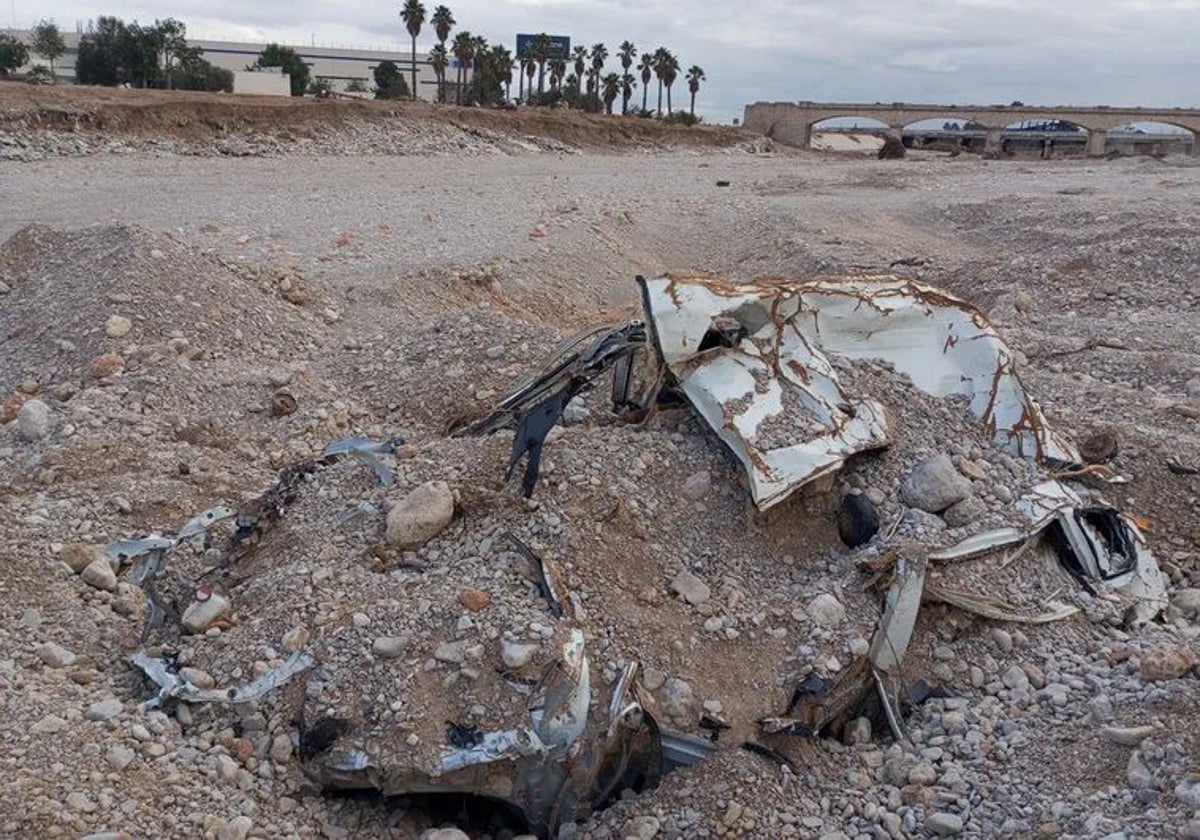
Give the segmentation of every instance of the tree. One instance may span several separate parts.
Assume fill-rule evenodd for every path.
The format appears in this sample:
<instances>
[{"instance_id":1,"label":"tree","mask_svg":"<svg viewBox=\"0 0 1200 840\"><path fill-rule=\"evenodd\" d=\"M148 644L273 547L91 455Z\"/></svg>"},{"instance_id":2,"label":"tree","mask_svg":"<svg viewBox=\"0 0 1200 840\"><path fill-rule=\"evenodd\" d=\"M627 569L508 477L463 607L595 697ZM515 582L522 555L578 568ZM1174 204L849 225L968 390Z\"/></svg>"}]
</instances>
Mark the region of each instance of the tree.
<instances>
[{"instance_id":1,"label":"tree","mask_svg":"<svg viewBox=\"0 0 1200 840\"><path fill-rule=\"evenodd\" d=\"M608 52L606 46L602 43L598 43L593 45L589 54L590 60L590 82L588 86L589 93L595 92L599 94L600 75L608 56Z\"/></svg>"},{"instance_id":2,"label":"tree","mask_svg":"<svg viewBox=\"0 0 1200 840\"><path fill-rule=\"evenodd\" d=\"M417 75L416 52L416 40L426 19L426 10L421 0L406 0L399 14L411 38L412 50L411 54L412 60L411 70L412 86L412 96L415 101L417 97Z\"/></svg>"},{"instance_id":3,"label":"tree","mask_svg":"<svg viewBox=\"0 0 1200 840\"><path fill-rule=\"evenodd\" d=\"M169 90L173 87L173 72L181 57L188 54L189 49L186 39L186 25L172 17L162 21L156 21L153 30L152 41L158 52L160 65L166 81L166 85Z\"/></svg>"},{"instance_id":4,"label":"tree","mask_svg":"<svg viewBox=\"0 0 1200 840\"><path fill-rule=\"evenodd\" d=\"M218 91L233 92L234 75L231 71L217 67L202 58L202 51L195 47L187 47L178 54L178 59L173 76L173 84L176 89L216 92Z\"/></svg>"},{"instance_id":5,"label":"tree","mask_svg":"<svg viewBox=\"0 0 1200 840\"><path fill-rule=\"evenodd\" d=\"M395 63L389 60L385 60L376 66L373 71L373 76L375 84L375 99L392 100L407 98L409 93L403 73Z\"/></svg>"},{"instance_id":6,"label":"tree","mask_svg":"<svg viewBox=\"0 0 1200 840\"><path fill-rule=\"evenodd\" d=\"M666 88L668 115L672 114L671 88L675 81L680 68L678 60L674 55L668 52L666 56L663 75L663 83Z\"/></svg>"},{"instance_id":7,"label":"tree","mask_svg":"<svg viewBox=\"0 0 1200 840\"><path fill-rule=\"evenodd\" d=\"M549 36L544 32L537 35L534 41L534 55L538 65L538 90L539 98L544 91L545 68L546 62L549 57L551 45L551 41Z\"/></svg>"},{"instance_id":8,"label":"tree","mask_svg":"<svg viewBox=\"0 0 1200 840\"><path fill-rule=\"evenodd\" d=\"M576 81L575 85L577 94L581 93L580 86L582 82L587 64L588 51L586 47L580 46L576 46L572 51Z\"/></svg>"},{"instance_id":9,"label":"tree","mask_svg":"<svg viewBox=\"0 0 1200 840\"><path fill-rule=\"evenodd\" d=\"M54 63L56 59L62 56L65 52L65 43L60 31L56 25L51 20L43 20L34 26L33 30L32 51L47 59L49 63L50 73L53 79L55 75Z\"/></svg>"},{"instance_id":10,"label":"tree","mask_svg":"<svg viewBox=\"0 0 1200 840\"><path fill-rule=\"evenodd\" d=\"M629 101L637 84L636 78L630 73L626 72L621 77L622 101L623 99L622 114L624 115L628 114Z\"/></svg>"},{"instance_id":11,"label":"tree","mask_svg":"<svg viewBox=\"0 0 1200 840\"><path fill-rule=\"evenodd\" d=\"M128 39L127 27L119 18L101 15L94 23L89 22L87 31L80 39L76 61L76 82L86 85L116 85L129 80L122 65L122 45Z\"/></svg>"},{"instance_id":12,"label":"tree","mask_svg":"<svg viewBox=\"0 0 1200 840\"><path fill-rule=\"evenodd\" d=\"M444 102L446 97L445 86L445 71L448 64L448 53L446 49L446 42L456 22L449 8L444 5L437 5L430 20L434 27L435 33L439 43L442 67L440 73L434 68L439 80L438 100Z\"/></svg>"},{"instance_id":13,"label":"tree","mask_svg":"<svg viewBox=\"0 0 1200 840\"><path fill-rule=\"evenodd\" d=\"M640 72L643 90L643 100L642 111L647 112L647 97L650 83L654 70L654 55L644 53L637 68Z\"/></svg>"},{"instance_id":14,"label":"tree","mask_svg":"<svg viewBox=\"0 0 1200 840\"><path fill-rule=\"evenodd\" d=\"M621 83L619 75L614 72L609 72L602 80L601 94L604 104L606 113L611 115L614 102L621 88Z\"/></svg>"},{"instance_id":15,"label":"tree","mask_svg":"<svg viewBox=\"0 0 1200 840\"><path fill-rule=\"evenodd\" d=\"M492 48L492 61L498 80L504 87L504 101L507 103L511 102L511 87L514 65L514 56L506 47L499 45Z\"/></svg>"},{"instance_id":16,"label":"tree","mask_svg":"<svg viewBox=\"0 0 1200 840\"><path fill-rule=\"evenodd\" d=\"M566 61L562 58L555 58L550 61L550 85L552 91L558 91L566 74Z\"/></svg>"},{"instance_id":17,"label":"tree","mask_svg":"<svg viewBox=\"0 0 1200 840\"><path fill-rule=\"evenodd\" d=\"M527 87L529 100L533 100L533 79L537 72L537 61L531 52L526 61L525 74L528 80Z\"/></svg>"},{"instance_id":18,"label":"tree","mask_svg":"<svg viewBox=\"0 0 1200 840\"><path fill-rule=\"evenodd\" d=\"M691 115L695 117L695 99L700 87L700 83L706 79L703 69L697 65L694 65L687 70L687 82L691 97L690 111Z\"/></svg>"},{"instance_id":19,"label":"tree","mask_svg":"<svg viewBox=\"0 0 1200 840\"><path fill-rule=\"evenodd\" d=\"M635 58L637 54L636 46L631 42L627 40L622 43L618 49L618 53L624 73L628 74Z\"/></svg>"},{"instance_id":20,"label":"tree","mask_svg":"<svg viewBox=\"0 0 1200 840\"><path fill-rule=\"evenodd\" d=\"M470 32L463 30L456 35L452 45L452 53L456 61L456 104L462 104L462 90L467 74L473 49L474 39Z\"/></svg>"},{"instance_id":21,"label":"tree","mask_svg":"<svg viewBox=\"0 0 1200 840\"><path fill-rule=\"evenodd\" d=\"M28 49L23 42L9 35L0 34L0 77L6 76L28 63L29 53Z\"/></svg>"},{"instance_id":22,"label":"tree","mask_svg":"<svg viewBox=\"0 0 1200 840\"><path fill-rule=\"evenodd\" d=\"M293 49L274 43L265 46L254 65L257 68L278 67L290 75L290 87L292 96L303 96L309 84L310 78L310 69Z\"/></svg>"},{"instance_id":23,"label":"tree","mask_svg":"<svg viewBox=\"0 0 1200 840\"><path fill-rule=\"evenodd\" d=\"M437 95L437 99L440 103L445 101L445 73L449 62L449 58L444 43L439 42L430 52L430 60L437 82L438 90Z\"/></svg>"}]
</instances>

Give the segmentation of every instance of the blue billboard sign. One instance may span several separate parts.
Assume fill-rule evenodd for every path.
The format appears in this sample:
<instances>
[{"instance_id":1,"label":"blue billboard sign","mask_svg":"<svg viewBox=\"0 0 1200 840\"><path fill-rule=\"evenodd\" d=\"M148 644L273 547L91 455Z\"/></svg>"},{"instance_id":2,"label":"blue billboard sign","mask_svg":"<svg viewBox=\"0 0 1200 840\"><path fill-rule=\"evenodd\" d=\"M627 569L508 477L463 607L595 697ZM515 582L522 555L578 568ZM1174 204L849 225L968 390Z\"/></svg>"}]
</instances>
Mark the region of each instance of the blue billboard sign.
<instances>
[{"instance_id":1,"label":"blue billboard sign","mask_svg":"<svg viewBox=\"0 0 1200 840\"><path fill-rule=\"evenodd\" d=\"M550 47L547 54L547 58L557 58L568 59L570 55L570 38L566 36L559 36L549 35ZM524 55L526 50L532 51L538 35L534 34L517 34L516 39L516 56Z\"/></svg>"}]
</instances>

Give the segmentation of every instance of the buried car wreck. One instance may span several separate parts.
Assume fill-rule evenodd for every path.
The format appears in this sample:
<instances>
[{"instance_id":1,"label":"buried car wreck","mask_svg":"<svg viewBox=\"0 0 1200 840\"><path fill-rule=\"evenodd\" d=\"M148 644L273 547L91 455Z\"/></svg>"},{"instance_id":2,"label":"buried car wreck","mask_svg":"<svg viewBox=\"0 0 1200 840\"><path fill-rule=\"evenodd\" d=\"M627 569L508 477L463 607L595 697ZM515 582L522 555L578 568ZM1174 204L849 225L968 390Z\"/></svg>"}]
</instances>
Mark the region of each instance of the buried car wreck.
<instances>
[{"instance_id":1,"label":"buried car wreck","mask_svg":"<svg viewBox=\"0 0 1200 840\"><path fill-rule=\"evenodd\" d=\"M1165 584L1134 522L1116 513L1079 481L1115 480L1111 471L1084 469L1072 443L1052 430L1016 375L1012 353L979 310L931 287L886 277L736 284L706 278L641 280L645 319L592 331L564 346L489 413L414 457L392 441L350 439L285 470L262 497L195 517L175 536L114 544L109 556L137 561L135 577L145 588L148 646L132 660L158 687L152 699L187 717L230 714L288 732L305 772L321 790L371 790L385 795L468 794L519 812L523 826L545 835L720 748L740 745L787 764L786 735L842 734L850 721L865 717L904 740L904 702L925 675L909 660L923 606L934 601L985 619L1036 624L1110 606L1138 624L1161 611ZM838 471L864 479L846 491L875 522L851 552L824 545L820 565L777 549L777 530L813 530L841 500L832 492ZM680 453L679 435L658 424L697 422L709 433L696 435L708 472L685 488L613 478L615 490L579 503L575 497L604 482L592 467L635 475ZM558 421L592 386L611 374L613 421L568 440ZM974 494L970 483L986 456L1006 468L1013 491ZM930 458L945 417L980 456ZM522 500L490 481L511 431L510 474L525 460ZM725 457L713 436L735 457L748 489L705 487ZM1021 603L975 585L980 570L1017 576ZM628 434L638 455L620 466L605 461L604 436ZM934 495L910 487L917 472L942 482ZM405 517L420 539L389 540ZM843 558L847 569L836 586L822 577ZM808 643L796 645L788 635L815 628ZM739 515L748 527L728 538ZM744 518L747 496L758 513Z\"/></svg>"}]
</instances>

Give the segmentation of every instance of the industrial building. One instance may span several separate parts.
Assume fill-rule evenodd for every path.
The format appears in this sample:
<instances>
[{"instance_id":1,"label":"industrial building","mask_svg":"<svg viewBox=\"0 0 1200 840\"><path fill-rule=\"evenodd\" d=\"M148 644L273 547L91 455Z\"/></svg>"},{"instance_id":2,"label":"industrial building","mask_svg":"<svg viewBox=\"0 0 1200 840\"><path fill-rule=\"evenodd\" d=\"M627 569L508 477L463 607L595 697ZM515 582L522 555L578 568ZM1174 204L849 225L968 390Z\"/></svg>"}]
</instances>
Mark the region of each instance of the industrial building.
<instances>
[{"instance_id":1,"label":"industrial building","mask_svg":"<svg viewBox=\"0 0 1200 840\"><path fill-rule=\"evenodd\" d=\"M373 86L373 69L383 61L393 61L405 74L406 81L411 82L412 52L295 45L283 44L295 51L310 68L311 78L328 78L334 91L343 91L355 80L363 82L370 90ZM245 78L244 71L254 63L266 43L188 39L188 44L202 50L204 58L215 66L235 72L235 92L287 94L287 85L267 79ZM73 82L79 42L84 32L62 32L67 52L54 63L58 78ZM417 56L417 93L421 98L432 101L437 91L436 78L427 52L418 51ZM27 43L32 41L32 33L27 30L0 30ZM38 56L31 54L30 63L46 63ZM452 64L448 72L452 77L454 72Z\"/></svg>"}]
</instances>

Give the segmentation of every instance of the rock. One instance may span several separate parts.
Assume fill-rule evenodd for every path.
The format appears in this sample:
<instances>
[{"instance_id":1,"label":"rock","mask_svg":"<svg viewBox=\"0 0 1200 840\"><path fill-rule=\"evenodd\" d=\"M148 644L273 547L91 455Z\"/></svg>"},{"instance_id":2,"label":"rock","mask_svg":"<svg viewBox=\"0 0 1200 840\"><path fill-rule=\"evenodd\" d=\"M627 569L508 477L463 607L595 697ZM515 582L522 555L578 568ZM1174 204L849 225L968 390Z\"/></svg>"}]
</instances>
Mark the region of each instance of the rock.
<instances>
[{"instance_id":1,"label":"rock","mask_svg":"<svg viewBox=\"0 0 1200 840\"><path fill-rule=\"evenodd\" d=\"M93 562L100 561L108 562L103 548L97 545L82 543L69 543L64 546L59 557L78 575Z\"/></svg>"},{"instance_id":2,"label":"rock","mask_svg":"<svg viewBox=\"0 0 1200 840\"><path fill-rule=\"evenodd\" d=\"M662 670L652 667L647 667L642 670L642 684L648 691L656 691L666 682L666 675Z\"/></svg>"},{"instance_id":3,"label":"rock","mask_svg":"<svg viewBox=\"0 0 1200 840\"><path fill-rule=\"evenodd\" d=\"M962 458L957 461L957 466L961 473L969 479L980 481L986 479L986 473L982 467L976 462L968 458Z\"/></svg>"},{"instance_id":4,"label":"rock","mask_svg":"<svg viewBox=\"0 0 1200 840\"><path fill-rule=\"evenodd\" d=\"M106 761L112 766L118 770L123 770L131 764L135 757L134 750L122 745L113 745L105 754Z\"/></svg>"},{"instance_id":5,"label":"rock","mask_svg":"<svg viewBox=\"0 0 1200 840\"><path fill-rule=\"evenodd\" d=\"M284 633L281 639L281 645L286 652L293 653L299 651L307 646L311 638L311 633L305 626L298 625L293 627Z\"/></svg>"},{"instance_id":6,"label":"rock","mask_svg":"<svg viewBox=\"0 0 1200 840\"><path fill-rule=\"evenodd\" d=\"M502 345L493 345L485 349L485 357L490 360L499 360L505 355L505 347Z\"/></svg>"},{"instance_id":7,"label":"rock","mask_svg":"<svg viewBox=\"0 0 1200 840\"><path fill-rule=\"evenodd\" d=\"M671 582L671 589L685 601L694 606L704 603L710 599L711 591L706 583L685 568L679 572Z\"/></svg>"},{"instance_id":8,"label":"rock","mask_svg":"<svg viewBox=\"0 0 1200 840\"><path fill-rule=\"evenodd\" d=\"M409 636L386 636L376 638L372 644L372 652L377 658L388 660L399 658L411 642Z\"/></svg>"},{"instance_id":9,"label":"rock","mask_svg":"<svg viewBox=\"0 0 1200 840\"><path fill-rule=\"evenodd\" d=\"M49 434L52 424L52 419L49 407L39 399L29 399L20 408L17 413L18 434L27 441L35 441L43 439Z\"/></svg>"},{"instance_id":10,"label":"rock","mask_svg":"<svg viewBox=\"0 0 1200 840\"><path fill-rule=\"evenodd\" d=\"M1142 761L1138 751L1134 751L1130 755L1127 765L1126 774L1127 782L1130 788L1136 790L1151 790L1154 786L1153 775Z\"/></svg>"},{"instance_id":11,"label":"rock","mask_svg":"<svg viewBox=\"0 0 1200 840\"><path fill-rule=\"evenodd\" d=\"M1105 695L1101 694L1094 697L1089 701L1088 706L1092 721L1096 723L1106 723L1113 720L1115 714L1111 700Z\"/></svg>"},{"instance_id":12,"label":"rock","mask_svg":"<svg viewBox=\"0 0 1200 840\"><path fill-rule=\"evenodd\" d=\"M197 596L206 591L208 597L204 600L197 598L192 601L184 611L181 622L185 629L196 634L203 633L226 615L230 610L230 602L221 594L207 590L199 590Z\"/></svg>"},{"instance_id":13,"label":"rock","mask_svg":"<svg viewBox=\"0 0 1200 840\"><path fill-rule=\"evenodd\" d=\"M201 690L205 690L214 688L216 683L214 678L207 672L195 667L186 666L179 669L179 675L182 679L186 680Z\"/></svg>"},{"instance_id":14,"label":"rock","mask_svg":"<svg viewBox=\"0 0 1200 840\"><path fill-rule=\"evenodd\" d=\"M693 704L693 690L689 683L676 677L670 677L664 685L664 709L669 716L676 717L684 717L688 714Z\"/></svg>"},{"instance_id":15,"label":"rock","mask_svg":"<svg viewBox=\"0 0 1200 840\"><path fill-rule=\"evenodd\" d=\"M226 824L217 830L217 840L246 840L253 826L253 821L249 816L241 815L231 820Z\"/></svg>"},{"instance_id":16,"label":"rock","mask_svg":"<svg viewBox=\"0 0 1200 840\"><path fill-rule=\"evenodd\" d=\"M1195 659L1189 648L1164 646L1151 650L1142 656L1139 665L1139 672L1141 679L1148 682L1178 678L1183 676L1195 666Z\"/></svg>"},{"instance_id":17,"label":"rock","mask_svg":"<svg viewBox=\"0 0 1200 840\"><path fill-rule=\"evenodd\" d=\"M521 643L506 639L501 641L501 659L508 668L519 669L530 663L539 649L539 645L535 644Z\"/></svg>"},{"instance_id":18,"label":"rock","mask_svg":"<svg viewBox=\"0 0 1200 840\"><path fill-rule=\"evenodd\" d=\"M1200 617L1200 588L1187 588L1178 590L1171 596L1170 603L1186 618L1193 621Z\"/></svg>"},{"instance_id":19,"label":"rock","mask_svg":"<svg viewBox=\"0 0 1200 840\"><path fill-rule=\"evenodd\" d=\"M869 744L871 740L872 731L870 719L865 717L859 717L850 721L845 727L842 735L844 743L850 745Z\"/></svg>"},{"instance_id":20,"label":"rock","mask_svg":"<svg viewBox=\"0 0 1200 840\"><path fill-rule=\"evenodd\" d=\"M119 315L114 314L108 318L105 324L105 334L111 338L120 338L126 336L131 332L133 325L129 318Z\"/></svg>"},{"instance_id":21,"label":"rock","mask_svg":"<svg viewBox=\"0 0 1200 840\"><path fill-rule=\"evenodd\" d=\"M661 828L660 820L652 816L639 816L628 821L622 829L621 837L625 840L651 840L658 835Z\"/></svg>"},{"instance_id":22,"label":"rock","mask_svg":"<svg viewBox=\"0 0 1200 840\"><path fill-rule=\"evenodd\" d=\"M54 715L46 715L35 723L31 728L32 734L55 734L65 729L67 725L66 721L59 717Z\"/></svg>"},{"instance_id":23,"label":"rock","mask_svg":"<svg viewBox=\"0 0 1200 840\"><path fill-rule=\"evenodd\" d=\"M988 511L983 502L974 496L969 496L946 509L941 515L948 526L952 528L958 528L967 526L987 516Z\"/></svg>"},{"instance_id":24,"label":"rock","mask_svg":"<svg viewBox=\"0 0 1200 840\"><path fill-rule=\"evenodd\" d=\"M106 721L119 716L123 709L121 701L114 697L109 697L91 704L84 713L85 720L100 722Z\"/></svg>"},{"instance_id":25,"label":"rock","mask_svg":"<svg viewBox=\"0 0 1200 840\"><path fill-rule=\"evenodd\" d=\"M4 425L16 419L21 408L29 399L28 395L20 393L14 393L6 399L0 409L0 425Z\"/></svg>"},{"instance_id":26,"label":"rock","mask_svg":"<svg viewBox=\"0 0 1200 840\"><path fill-rule=\"evenodd\" d=\"M65 803L69 810L87 813L92 813L97 809L97 805L84 793L78 791L74 791L66 796Z\"/></svg>"},{"instance_id":27,"label":"rock","mask_svg":"<svg viewBox=\"0 0 1200 840\"><path fill-rule=\"evenodd\" d=\"M693 474L687 477L682 486L682 492L685 497L693 501L699 501L706 497L711 491L711 476L707 469Z\"/></svg>"},{"instance_id":28,"label":"rock","mask_svg":"<svg viewBox=\"0 0 1200 840\"><path fill-rule=\"evenodd\" d=\"M448 484L443 481L430 481L416 487L396 503L387 516L386 539L388 544L406 549L417 548L439 534L452 520L454 513L454 496Z\"/></svg>"},{"instance_id":29,"label":"rock","mask_svg":"<svg viewBox=\"0 0 1200 840\"><path fill-rule=\"evenodd\" d=\"M1030 687L1030 681L1024 670L1019 665L1013 665L1004 672L1001 677L1003 684L1011 690L1028 690Z\"/></svg>"},{"instance_id":30,"label":"rock","mask_svg":"<svg viewBox=\"0 0 1200 840\"><path fill-rule=\"evenodd\" d=\"M908 774L908 780L909 784L921 786L927 786L933 784L937 779L937 773L932 764L926 762L922 762L911 768Z\"/></svg>"},{"instance_id":31,"label":"rock","mask_svg":"<svg viewBox=\"0 0 1200 840\"><path fill-rule=\"evenodd\" d=\"M933 835L941 837L955 836L961 833L964 828L963 820L960 816L945 812L934 812L928 816L925 822L925 828Z\"/></svg>"},{"instance_id":32,"label":"rock","mask_svg":"<svg viewBox=\"0 0 1200 840\"><path fill-rule=\"evenodd\" d=\"M941 454L927 458L915 466L901 486L900 493L901 500L907 505L931 513L939 513L972 494L971 482L961 475L947 455Z\"/></svg>"},{"instance_id":33,"label":"rock","mask_svg":"<svg viewBox=\"0 0 1200 840\"><path fill-rule=\"evenodd\" d=\"M473 588L464 588L458 592L458 598L461 604L467 609L473 612L478 612L484 610L491 604L492 598L488 592Z\"/></svg>"},{"instance_id":34,"label":"rock","mask_svg":"<svg viewBox=\"0 0 1200 840\"><path fill-rule=\"evenodd\" d=\"M727 806L724 814L721 819L721 823L729 828L736 825L743 815L745 810L743 805L735 801L730 801Z\"/></svg>"},{"instance_id":35,"label":"rock","mask_svg":"<svg viewBox=\"0 0 1200 840\"><path fill-rule=\"evenodd\" d=\"M1109 429L1102 429L1087 436L1079 443L1078 448L1081 456L1086 464L1105 464L1117 455L1119 448L1119 443L1115 430Z\"/></svg>"},{"instance_id":36,"label":"rock","mask_svg":"<svg viewBox=\"0 0 1200 840\"><path fill-rule=\"evenodd\" d=\"M808 615L816 624L827 627L839 625L845 620L846 612L845 608L836 597L828 593L821 593L811 600L806 609Z\"/></svg>"},{"instance_id":37,"label":"rock","mask_svg":"<svg viewBox=\"0 0 1200 840\"><path fill-rule=\"evenodd\" d=\"M880 526L880 519L876 507L865 494L845 494L842 499L837 518L838 534L843 543L850 548L856 548L867 543L877 532Z\"/></svg>"},{"instance_id":38,"label":"rock","mask_svg":"<svg viewBox=\"0 0 1200 840\"><path fill-rule=\"evenodd\" d=\"M105 557L94 560L85 567L81 573L81 577L85 583L97 589L111 592L116 589L117 581L116 576L108 559Z\"/></svg>"},{"instance_id":39,"label":"rock","mask_svg":"<svg viewBox=\"0 0 1200 840\"><path fill-rule=\"evenodd\" d=\"M1142 725L1144 726L1122 727L1106 726L1101 729L1101 735L1107 740L1122 746L1137 747L1147 738L1154 734L1156 730L1153 725Z\"/></svg>"},{"instance_id":40,"label":"rock","mask_svg":"<svg viewBox=\"0 0 1200 840\"><path fill-rule=\"evenodd\" d=\"M269 751L269 755L272 760L278 763L286 763L292 755L293 751L293 745L290 737L285 734L279 734L273 739Z\"/></svg>"},{"instance_id":41,"label":"rock","mask_svg":"<svg viewBox=\"0 0 1200 840\"><path fill-rule=\"evenodd\" d=\"M457 828L440 828L427 830L420 835L419 840L472 840L469 836Z\"/></svg>"},{"instance_id":42,"label":"rock","mask_svg":"<svg viewBox=\"0 0 1200 840\"><path fill-rule=\"evenodd\" d=\"M465 661L466 655L467 642L463 641L455 642L443 642L436 647L433 654L435 660L448 664L460 664Z\"/></svg>"},{"instance_id":43,"label":"rock","mask_svg":"<svg viewBox=\"0 0 1200 840\"><path fill-rule=\"evenodd\" d=\"M1021 313L1027 313L1033 310L1035 302L1031 294L1023 289L1019 289L1014 295L1014 308Z\"/></svg>"},{"instance_id":44,"label":"rock","mask_svg":"<svg viewBox=\"0 0 1200 840\"><path fill-rule=\"evenodd\" d=\"M1191 809L1196 810L1200 810L1200 778L1193 777L1181 779L1174 788L1174 796Z\"/></svg>"},{"instance_id":45,"label":"rock","mask_svg":"<svg viewBox=\"0 0 1200 840\"><path fill-rule=\"evenodd\" d=\"M42 662L49 667L54 668L68 667L76 662L76 655L52 641L38 647L35 653Z\"/></svg>"},{"instance_id":46,"label":"rock","mask_svg":"<svg viewBox=\"0 0 1200 840\"><path fill-rule=\"evenodd\" d=\"M117 354L105 353L93 359L89 366L89 372L92 377L98 379L104 379L114 376L122 371L125 365L123 358Z\"/></svg>"},{"instance_id":47,"label":"rock","mask_svg":"<svg viewBox=\"0 0 1200 840\"><path fill-rule=\"evenodd\" d=\"M990 631L990 638L995 645L1001 652L1010 653L1013 649L1013 639L1010 633L1002 628L996 627Z\"/></svg>"}]
</instances>

